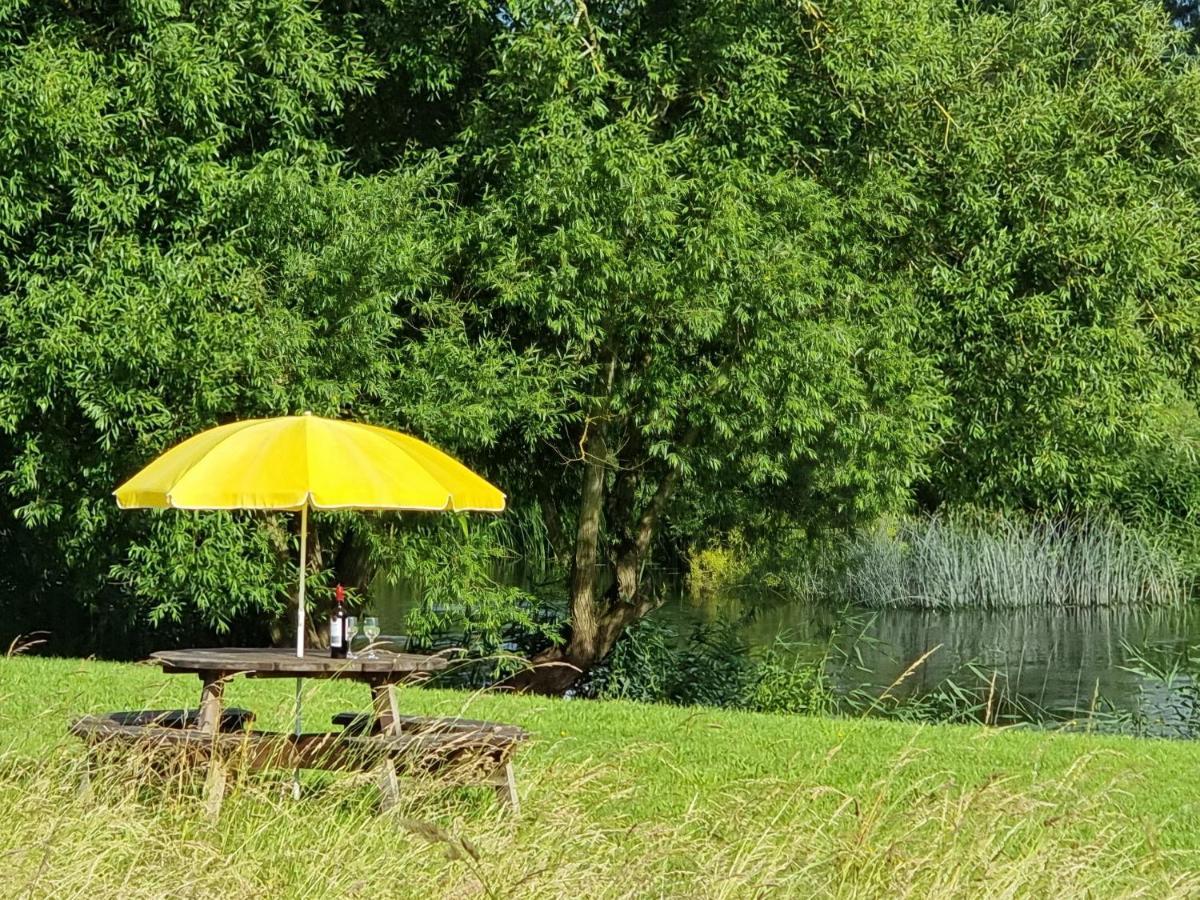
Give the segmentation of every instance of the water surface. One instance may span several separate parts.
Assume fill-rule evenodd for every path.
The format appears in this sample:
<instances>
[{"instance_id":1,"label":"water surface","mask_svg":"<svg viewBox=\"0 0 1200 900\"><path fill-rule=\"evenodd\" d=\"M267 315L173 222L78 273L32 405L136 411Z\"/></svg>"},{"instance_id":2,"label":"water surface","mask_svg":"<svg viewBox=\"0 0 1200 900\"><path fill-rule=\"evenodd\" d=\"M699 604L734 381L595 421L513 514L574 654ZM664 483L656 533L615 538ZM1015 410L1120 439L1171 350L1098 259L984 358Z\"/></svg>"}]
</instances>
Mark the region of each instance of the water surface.
<instances>
[{"instance_id":1,"label":"water surface","mask_svg":"<svg viewBox=\"0 0 1200 900\"><path fill-rule=\"evenodd\" d=\"M750 605L742 602L707 609L679 599L660 611L661 617L683 631L736 610L742 633L750 647L765 647L780 637L816 651L833 648L831 674L839 691L862 690L908 697L927 695L952 684L977 690L986 687L1040 717L1105 731L1128 731L1169 736L1194 736L1200 713L1190 702L1194 673L1185 667L1200 646L1200 605L1169 609L1105 608L1093 609L929 610L924 609L850 610L807 604ZM1185 665L1169 685L1158 675L1141 671L1143 656L1151 656L1157 668Z\"/></svg>"},{"instance_id":2,"label":"water surface","mask_svg":"<svg viewBox=\"0 0 1200 900\"><path fill-rule=\"evenodd\" d=\"M1160 677L1137 671L1141 655L1149 654L1165 669L1196 657L1200 642L1200 603L1176 609L1105 608L1099 609L1036 608L1005 610L846 610L834 604L789 603L748 592L733 591L696 602L677 589L654 617L684 638L701 623L731 622L750 649L764 649L782 639L791 643L798 654L830 658L830 675L837 690L877 696L884 692L904 698L930 696L952 684L974 690L986 688L1004 696L1014 710L1027 709L1029 718L1097 730L1180 737L1200 736L1200 709L1195 708L1194 662L1168 684ZM414 598L410 588L377 591L377 609L385 632L402 634Z\"/></svg>"}]
</instances>

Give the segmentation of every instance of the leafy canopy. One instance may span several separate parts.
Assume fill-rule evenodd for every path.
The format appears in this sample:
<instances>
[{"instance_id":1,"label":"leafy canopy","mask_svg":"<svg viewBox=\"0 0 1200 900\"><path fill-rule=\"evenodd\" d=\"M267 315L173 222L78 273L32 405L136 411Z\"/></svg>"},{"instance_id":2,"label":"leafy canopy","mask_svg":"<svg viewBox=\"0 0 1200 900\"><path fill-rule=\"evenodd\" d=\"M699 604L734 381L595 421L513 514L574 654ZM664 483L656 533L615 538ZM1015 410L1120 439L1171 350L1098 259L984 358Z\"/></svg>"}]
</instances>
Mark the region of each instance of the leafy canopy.
<instances>
[{"instance_id":1,"label":"leafy canopy","mask_svg":"<svg viewBox=\"0 0 1200 900\"><path fill-rule=\"evenodd\" d=\"M286 516L118 514L110 489L168 445L217 421L307 409L407 428L459 455L507 488L519 526L338 515L320 520L314 556L323 572L364 590L378 573L422 577L441 627L484 621L491 636L526 607L488 573L523 529L574 566L570 602L619 631L653 596L640 577L668 552L736 526L764 535L792 523L813 537L912 502L1193 516L1198 506L1197 425L1200 77L1178 9L1125 0L999 4L930 0L854 3L508 3L359 0L335 9L300 0L64 4L11 0L0 9L0 553L18 562L0 574L5 595L23 598L22 628L65 612L119 636L136 617L224 628L288 603L297 538ZM597 566L625 573L610 593L591 575Z\"/></svg>"}]
</instances>

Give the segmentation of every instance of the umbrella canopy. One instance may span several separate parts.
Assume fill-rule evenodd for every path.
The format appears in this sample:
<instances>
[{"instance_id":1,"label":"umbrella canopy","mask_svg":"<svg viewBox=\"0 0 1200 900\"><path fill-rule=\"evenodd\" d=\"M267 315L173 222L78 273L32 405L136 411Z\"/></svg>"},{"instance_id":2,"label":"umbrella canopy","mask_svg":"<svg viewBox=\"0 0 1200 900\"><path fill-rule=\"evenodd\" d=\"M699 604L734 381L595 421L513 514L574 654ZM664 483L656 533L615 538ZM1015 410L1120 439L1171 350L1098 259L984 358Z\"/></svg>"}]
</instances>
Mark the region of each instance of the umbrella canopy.
<instances>
[{"instance_id":1,"label":"umbrella canopy","mask_svg":"<svg viewBox=\"0 0 1200 900\"><path fill-rule=\"evenodd\" d=\"M306 415L236 422L199 433L163 454L114 491L121 508L240 509L301 510L307 506L318 509L427 510L501 511L505 505L505 494L449 456L412 436L370 425Z\"/></svg>"},{"instance_id":2,"label":"umbrella canopy","mask_svg":"<svg viewBox=\"0 0 1200 900\"><path fill-rule=\"evenodd\" d=\"M319 509L503 511L505 494L446 454L413 437L371 425L305 415L242 421L207 430L173 447L114 491L120 508L237 509L285 510L301 512L300 590L297 623L297 656L303 656L307 519L308 507Z\"/></svg>"}]
</instances>

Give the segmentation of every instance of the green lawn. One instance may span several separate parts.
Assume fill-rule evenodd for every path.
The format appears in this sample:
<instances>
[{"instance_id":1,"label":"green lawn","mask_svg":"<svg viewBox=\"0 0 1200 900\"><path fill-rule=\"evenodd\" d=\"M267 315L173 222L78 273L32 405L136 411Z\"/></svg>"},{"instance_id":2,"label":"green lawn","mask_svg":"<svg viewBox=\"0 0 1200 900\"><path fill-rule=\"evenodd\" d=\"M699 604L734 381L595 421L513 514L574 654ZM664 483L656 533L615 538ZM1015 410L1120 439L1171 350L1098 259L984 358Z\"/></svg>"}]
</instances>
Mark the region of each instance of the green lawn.
<instances>
[{"instance_id":1,"label":"green lawn","mask_svg":"<svg viewBox=\"0 0 1200 900\"><path fill-rule=\"evenodd\" d=\"M68 716L86 712L195 704L199 680L164 676L153 666L15 657L0 662L0 808L6 811L0 838L7 894L38 896L476 896L864 896L1097 895L1194 896L1200 887L1200 747L1193 744L957 727L917 727L866 719L824 719L408 689L401 703L409 711L490 718L522 725L535 737L516 757L524 810L517 820L502 814L487 789L450 789L410 780L406 808L382 818L373 814L374 787L360 779L312 774L301 802L289 800L287 775L246 778L234 788L217 825L205 820L197 784L178 779L160 784L135 771L111 772L92 797L76 797L74 787L80 749L64 732ZM255 709L262 727L288 727L293 681L238 679L227 689L227 702ZM313 728L338 711L366 705L362 686L306 681L306 719Z\"/></svg>"}]
</instances>

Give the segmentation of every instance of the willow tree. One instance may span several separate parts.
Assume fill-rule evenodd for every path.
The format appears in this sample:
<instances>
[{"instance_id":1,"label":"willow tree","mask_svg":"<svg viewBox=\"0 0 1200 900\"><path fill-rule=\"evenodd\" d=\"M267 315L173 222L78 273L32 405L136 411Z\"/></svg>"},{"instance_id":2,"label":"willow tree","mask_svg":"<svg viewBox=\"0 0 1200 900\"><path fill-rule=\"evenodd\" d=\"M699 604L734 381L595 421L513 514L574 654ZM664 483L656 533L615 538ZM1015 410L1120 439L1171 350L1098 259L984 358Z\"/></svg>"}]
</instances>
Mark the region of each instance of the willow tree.
<instances>
[{"instance_id":1,"label":"willow tree","mask_svg":"<svg viewBox=\"0 0 1200 900\"><path fill-rule=\"evenodd\" d=\"M902 496L928 449L936 401L931 368L909 349L918 322L903 286L865 277L853 259L864 249L836 199L811 180L716 155L685 129L666 135L652 110L636 101L637 85L606 67L604 37L583 20L556 29L534 30L510 42L491 90L480 102L463 151L471 157L467 180L481 192L461 257L461 283L481 311L480 327L505 336L515 350L536 348L562 374L560 408L553 432L534 445L523 484L552 497L571 497L570 625L563 643L544 650L516 683L539 690L561 690L606 655L624 628L661 602L644 579L665 519L682 495L770 490L801 504L816 496L831 511L868 516Z\"/></svg>"},{"instance_id":2,"label":"willow tree","mask_svg":"<svg viewBox=\"0 0 1200 900\"><path fill-rule=\"evenodd\" d=\"M5 4L0 32L0 165L7 174L0 192L0 541L19 589L7 594L10 622L55 630L54 648L93 651L83 625L113 621L111 646L137 653L143 599L113 589L111 568L126 547L149 542L178 570L175 583L192 587L170 601L184 600L194 621L197 601L219 625L245 611L277 604L272 543L257 525L219 515L202 522L183 517L156 530L142 516L119 517L109 495L112 487L160 449L202 426L233 416L290 408L297 361L311 355L311 323L271 295L263 280L259 254L244 235L258 185L292 169L319 180L335 170L338 159L321 137L323 119L366 83L373 69L355 41L332 37L305 3L262 3L251 17L242 4L215 3L185 12L178 3L64 6L40 1Z\"/></svg>"},{"instance_id":3,"label":"willow tree","mask_svg":"<svg viewBox=\"0 0 1200 900\"><path fill-rule=\"evenodd\" d=\"M906 280L922 305L921 346L944 376L948 414L931 470L918 491L925 504L960 503L1049 511L1128 509L1137 496L1153 511L1187 514L1200 482L1193 449L1200 433L1194 405L1200 376L1200 303L1197 296L1200 204L1200 66L1188 50L1188 3L1167 14L1160 3L1119 0L1012 3L923 0L783 4L769 1L743 4L657 3L640 34L641 54L667 46L670 120L695 120L709 144L814 178L868 224L875 265Z\"/></svg>"},{"instance_id":4,"label":"willow tree","mask_svg":"<svg viewBox=\"0 0 1200 900\"><path fill-rule=\"evenodd\" d=\"M811 54L813 81L833 84L825 109L841 110L848 129L821 128L845 191L856 173L878 193L867 202L901 221L879 248L899 265L910 265L927 314L922 339L946 378L952 412L926 491L931 502L963 502L1046 511L1110 510L1152 487L1161 457L1172 458L1176 483L1200 485L1200 470L1187 444L1199 434L1193 405L1200 380L1200 237L1194 225L1200 216L1200 65L1183 51L1186 38L1155 3L1069 0L1038 4L962 4L941 0L895 4L828 4L826 18L807 21L821 51Z\"/></svg>"}]
</instances>

